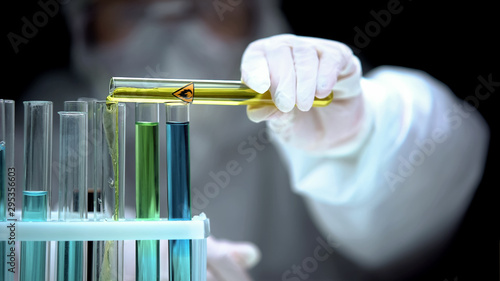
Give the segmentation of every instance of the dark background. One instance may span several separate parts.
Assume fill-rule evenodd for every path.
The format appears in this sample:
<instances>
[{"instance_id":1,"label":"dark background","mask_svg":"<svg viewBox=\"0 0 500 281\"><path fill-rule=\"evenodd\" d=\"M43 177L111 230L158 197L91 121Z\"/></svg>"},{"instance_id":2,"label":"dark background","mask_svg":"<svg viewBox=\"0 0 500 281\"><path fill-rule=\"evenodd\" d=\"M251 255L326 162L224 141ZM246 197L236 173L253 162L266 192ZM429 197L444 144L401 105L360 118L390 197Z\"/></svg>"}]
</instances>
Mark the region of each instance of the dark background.
<instances>
[{"instance_id":1,"label":"dark background","mask_svg":"<svg viewBox=\"0 0 500 281\"><path fill-rule=\"evenodd\" d=\"M478 76L487 77L492 74L492 80L500 83L499 36L500 38L499 10L493 6L494 1L438 1L400 0L400 5L404 9L398 14L392 15L389 23L374 36L366 47L353 50L365 63L364 70L380 65L397 65L424 70L449 86L458 97L464 99L475 94L475 90L479 83ZM499 174L495 171L497 158L498 131L497 110L500 87L477 105L477 109L488 122L491 132L489 155L485 175L462 224L450 247L434 266L414 279L435 281L499 280L499 231L500 217L498 184L494 178ZM388 7L389 0L377 1L293 1L285 0L282 6L296 34L339 40L353 47L359 46L359 42L355 40L355 26L364 31L367 24L375 20L370 11L378 12Z\"/></svg>"},{"instance_id":2,"label":"dark background","mask_svg":"<svg viewBox=\"0 0 500 281\"><path fill-rule=\"evenodd\" d=\"M365 63L364 69L381 65L397 65L424 70L450 87L456 95L463 99L474 94L479 83L478 76L486 77L491 74L494 81L500 82L499 38L500 30L498 9L492 6L493 1L434 1L402 0L399 5L404 8L400 13L391 16L391 21L374 36L366 47L353 50ZM498 122L494 117L500 91L500 86L488 99L482 100L477 108L489 124L492 135L486 173L458 233L453 240L452 245L433 267L413 280L451 281L480 280L499 280L499 229L500 219L498 183L493 179L496 175L493 165L496 161ZM383 9L387 9L388 0L380 1L331 1L330 6L323 1L284 1L283 8L297 34L334 39L345 43L353 47L359 46L359 41L355 41L355 26L364 31L367 24L375 19L369 11L378 12Z\"/></svg>"},{"instance_id":3,"label":"dark background","mask_svg":"<svg viewBox=\"0 0 500 281\"><path fill-rule=\"evenodd\" d=\"M281 6L296 34L337 40L348 44L363 61L365 70L380 65L397 65L424 70L449 86L457 96L463 99L474 96L476 87L480 85L479 76L500 82L499 53L499 14L492 1L435 1L403 0L399 2L403 10L397 14L393 14L387 25L374 32L368 45L360 49L355 40L355 26L363 30L375 20L370 11L387 10L388 1L313 1L285 0ZM499 85L492 94L475 105L490 126L491 136L487 167L481 184L461 226L450 247L434 266L414 279L432 281L499 280L499 229L500 219L498 183L495 179L497 133L498 126L494 116L500 90ZM43 72L68 65L70 42L63 17L59 12L47 22L27 44L21 44L16 55L7 37L8 32L20 33L23 17L30 19L40 8L36 1L7 1L3 9L3 62L5 62L3 77L4 85L1 98L14 99L27 89L36 77Z\"/></svg>"}]
</instances>

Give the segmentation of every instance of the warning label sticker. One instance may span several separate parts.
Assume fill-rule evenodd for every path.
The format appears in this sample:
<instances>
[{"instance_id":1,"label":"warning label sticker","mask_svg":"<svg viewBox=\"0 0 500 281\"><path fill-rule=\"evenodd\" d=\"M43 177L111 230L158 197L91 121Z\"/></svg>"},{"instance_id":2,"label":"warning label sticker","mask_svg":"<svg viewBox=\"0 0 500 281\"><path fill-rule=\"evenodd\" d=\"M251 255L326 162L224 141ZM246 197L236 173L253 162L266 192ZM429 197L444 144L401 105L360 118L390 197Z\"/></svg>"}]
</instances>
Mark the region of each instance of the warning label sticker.
<instances>
[{"instance_id":1,"label":"warning label sticker","mask_svg":"<svg viewBox=\"0 0 500 281\"><path fill-rule=\"evenodd\" d=\"M173 91L172 95L181 100L187 103L192 103L194 96L194 83L192 82L180 88L174 92Z\"/></svg>"}]
</instances>

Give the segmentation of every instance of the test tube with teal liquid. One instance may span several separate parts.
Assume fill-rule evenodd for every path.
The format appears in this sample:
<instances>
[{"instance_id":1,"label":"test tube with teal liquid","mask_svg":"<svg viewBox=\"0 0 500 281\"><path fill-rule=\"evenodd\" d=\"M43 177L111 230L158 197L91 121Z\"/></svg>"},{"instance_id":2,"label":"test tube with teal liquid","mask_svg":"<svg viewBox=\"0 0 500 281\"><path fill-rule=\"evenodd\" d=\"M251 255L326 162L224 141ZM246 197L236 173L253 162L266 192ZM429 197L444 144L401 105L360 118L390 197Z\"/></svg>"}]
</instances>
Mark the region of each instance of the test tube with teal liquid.
<instances>
[{"instance_id":1,"label":"test tube with teal liquid","mask_svg":"<svg viewBox=\"0 0 500 281\"><path fill-rule=\"evenodd\" d=\"M22 221L46 221L50 219L50 197L52 157L52 134L53 106L52 102L46 101L26 101L24 104L24 183L23 194ZM47 248L47 242L43 241L26 241L21 243L21 252L20 281L42 280L46 280L46 261L48 257Z\"/></svg>"},{"instance_id":2,"label":"test tube with teal liquid","mask_svg":"<svg viewBox=\"0 0 500 281\"><path fill-rule=\"evenodd\" d=\"M190 174L189 133L189 104L185 103L165 103L166 109L166 129L167 151L167 179L168 201L168 216L169 220L191 220ZM178 281L191 280L191 241L186 239L180 240L169 240L169 271L170 281Z\"/></svg>"},{"instance_id":3,"label":"test tube with teal liquid","mask_svg":"<svg viewBox=\"0 0 500 281\"><path fill-rule=\"evenodd\" d=\"M58 219L61 221L81 221L87 219L87 136L88 131L87 116L87 112L69 111L59 112L60 120L59 173L59 204ZM84 241L58 241L57 272L57 281L82 281L87 280L86 275L86 249Z\"/></svg>"},{"instance_id":4,"label":"test tube with teal liquid","mask_svg":"<svg viewBox=\"0 0 500 281\"><path fill-rule=\"evenodd\" d=\"M15 201L15 197L13 195L15 191L15 187L10 186L7 182L7 179L10 175L14 166L14 150L15 102L12 100L6 100L0 99L0 221L5 221L9 218L10 219L15 218ZM6 265L10 260L6 260L7 254L7 247L12 247L12 244L7 245L7 241L0 241L0 280L10 280L13 274L7 271Z\"/></svg>"},{"instance_id":5,"label":"test tube with teal liquid","mask_svg":"<svg viewBox=\"0 0 500 281\"><path fill-rule=\"evenodd\" d=\"M135 109L136 151L136 218L139 220L158 220L160 215L159 204L159 105L150 103L137 103ZM136 280L150 281L155 280L160 280L160 269L159 265L160 257L160 247L159 240L138 240L136 243Z\"/></svg>"}]
</instances>

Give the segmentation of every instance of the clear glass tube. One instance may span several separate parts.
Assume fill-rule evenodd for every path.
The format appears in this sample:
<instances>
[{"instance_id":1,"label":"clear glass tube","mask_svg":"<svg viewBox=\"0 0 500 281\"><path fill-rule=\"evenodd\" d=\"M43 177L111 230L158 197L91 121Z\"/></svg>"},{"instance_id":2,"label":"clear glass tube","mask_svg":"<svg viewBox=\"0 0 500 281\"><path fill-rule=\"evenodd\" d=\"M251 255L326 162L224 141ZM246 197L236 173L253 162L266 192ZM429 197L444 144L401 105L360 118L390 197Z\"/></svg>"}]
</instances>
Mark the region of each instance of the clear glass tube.
<instances>
[{"instance_id":1,"label":"clear glass tube","mask_svg":"<svg viewBox=\"0 0 500 281\"><path fill-rule=\"evenodd\" d=\"M64 101L64 111L69 112L81 112L86 113L87 117L87 152L86 150L87 158L87 167L86 171L87 177L87 189L91 182L93 182L93 177L91 177L91 170L89 166L93 161L91 150L90 151L91 145L90 136L93 118L93 110L91 113L91 102L84 100L79 100L75 101ZM87 204L91 204L92 202L87 199ZM87 211L94 211L88 208L87 208Z\"/></svg>"},{"instance_id":2,"label":"clear glass tube","mask_svg":"<svg viewBox=\"0 0 500 281\"><path fill-rule=\"evenodd\" d=\"M24 179L23 198L22 221L47 221L50 217L50 198L51 176L50 169L52 166L52 133L53 107L52 102L46 101L26 101L24 104ZM21 245L21 254L20 281L31 280L40 280L46 278L46 260L48 255L47 251L46 242L23 242Z\"/></svg>"},{"instance_id":3,"label":"clear glass tube","mask_svg":"<svg viewBox=\"0 0 500 281\"><path fill-rule=\"evenodd\" d=\"M88 107L89 109L88 103L87 101L83 101L77 100L79 101L65 101L64 104L64 111L86 112L88 112Z\"/></svg>"},{"instance_id":4,"label":"clear glass tube","mask_svg":"<svg viewBox=\"0 0 500 281\"><path fill-rule=\"evenodd\" d=\"M12 100L4 100L0 99L0 142L4 141L4 147L5 167L14 167L14 149L15 145L14 141L15 131L15 102Z\"/></svg>"},{"instance_id":5,"label":"clear glass tube","mask_svg":"<svg viewBox=\"0 0 500 281\"><path fill-rule=\"evenodd\" d=\"M11 205L16 203L11 200L16 198L12 196L7 196L7 194L15 194L15 187L12 187L7 184L7 179L13 171L15 174L14 165L14 137L15 133L14 129L15 121L15 105L14 101L0 99L0 221L5 221L9 218L14 218L15 214ZM6 260L7 252L7 241L0 241L0 279L7 280ZM11 215L7 215L8 212Z\"/></svg>"},{"instance_id":6,"label":"clear glass tube","mask_svg":"<svg viewBox=\"0 0 500 281\"><path fill-rule=\"evenodd\" d=\"M159 104L145 103L137 103L135 109L136 151L136 218L139 220L158 220L160 212L159 205L159 121ZM159 246L159 240L138 240L136 243L136 280L160 280L160 270L159 263L160 259Z\"/></svg>"},{"instance_id":7,"label":"clear glass tube","mask_svg":"<svg viewBox=\"0 0 500 281\"><path fill-rule=\"evenodd\" d=\"M51 175L50 170L52 162L52 148L53 104L49 101L28 101L24 103L24 167L24 190L32 192L47 192L47 199L50 199ZM47 208L50 208L50 201L47 201ZM50 209L47 210L47 216L50 216Z\"/></svg>"},{"instance_id":8,"label":"clear glass tube","mask_svg":"<svg viewBox=\"0 0 500 281\"><path fill-rule=\"evenodd\" d=\"M93 184L94 188L93 192L94 206L94 221L117 221L125 218L125 140L126 108L124 104L114 103L110 103L103 101L96 101L93 105L95 111L94 126L94 132L92 135L92 142L94 146L93 163L91 166L94 174ZM124 241L92 241L92 248L93 253L92 264L92 280L99 281L115 280L120 281L124 279L124 270L123 266L124 258L123 254L124 248Z\"/></svg>"},{"instance_id":9,"label":"clear glass tube","mask_svg":"<svg viewBox=\"0 0 500 281\"><path fill-rule=\"evenodd\" d=\"M66 101L64 111L72 111L87 112L88 122L88 158L87 163L88 167L87 172L88 200L88 211L93 213L93 206L94 200L93 196L94 192L94 169L90 167L95 164L94 155L95 147L94 136L96 132L95 125L95 117L96 105L97 99L93 98L78 98L78 101ZM91 256L89 254L89 259Z\"/></svg>"},{"instance_id":10,"label":"clear glass tube","mask_svg":"<svg viewBox=\"0 0 500 281\"><path fill-rule=\"evenodd\" d=\"M6 204L7 182L6 180L7 176L7 167L5 164L5 142L2 140L0 140L0 201L0 222L6 221L6 210L5 206ZM6 257L7 253L6 252L6 245L7 245L6 241L0 241L0 276L2 280L5 280L6 271L5 266L7 262ZM0 114L4 114L3 113L0 108Z\"/></svg>"},{"instance_id":11,"label":"clear glass tube","mask_svg":"<svg viewBox=\"0 0 500 281\"><path fill-rule=\"evenodd\" d=\"M189 133L189 104L166 103L166 129L167 151L167 180L168 202L168 216L169 220L191 220L190 175ZM191 280L191 240L169 240L169 273L171 281Z\"/></svg>"},{"instance_id":12,"label":"clear glass tube","mask_svg":"<svg viewBox=\"0 0 500 281\"><path fill-rule=\"evenodd\" d=\"M80 98L75 101L73 100L64 102L64 111L69 111L82 112L87 113L87 125L88 129L87 138L87 168L86 172L87 176L87 211L92 213L93 209L93 199L92 195L93 189L92 185L94 177L89 165L93 162L93 146L91 140L91 134L93 131L93 104L92 99L86 98ZM87 268L85 269L87 274L92 271L92 253L92 246L93 246L91 241L86 241L83 243L85 250L85 254L87 258L86 264Z\"/></svg>"},{"instance_id":13,"label":"clear glass tube","mask_svg":"<svg viewBox=\"0 0 500 281\"><path fill-rule=\"evenodd\" d=\"M130 102L173 103L181 103L185 102L197 104L226 105L260 105L264 104L273 105L272 97L269 91L262 94L254 91L240 81L232 80L197 80L175 79L141 78L133 78L113 77L110 82L109 95L107 99L111 101ZM331 103L333 99L333 91L329 96L323 99L316 98L313 103L313 106L318 107L325 106Z\"/></svg>"},{"instance_id":14,"label":"clear glass tube","mask_svg":"<svg viewBox=\"0 0 500 281\"><path fill-rule=\"evenodd\" d=\"M59 113L60 120L59 187L59 208L58 217L60 221L81 221L87 219L87 135L88 131L87 122L87 112L64 111ZM57 270L57 280L62 281L71 281L86 280L86 249L84 241L58 241Z\"/></svg>"},{"instance_id":15,"label":"clear glass tube","mask_svg":"<svg viewBox=\"0 0 500 281\"><path fill-rule=\"evenodd\" d=\"M7 173L7 167L5 163L5 148L6 150L5 141L6 132L5 129L5 104L3 99L0 99L0 221L6 221L6 207L5 209L6 201L6 195L7 187L6 183ZM0 274L3 274L4 270L4 255L3 255L5 247L4 242L0 242L0 249L2 256L0 259L1 262L0 267L2 270Z\"/></svg>"}]
</instances>

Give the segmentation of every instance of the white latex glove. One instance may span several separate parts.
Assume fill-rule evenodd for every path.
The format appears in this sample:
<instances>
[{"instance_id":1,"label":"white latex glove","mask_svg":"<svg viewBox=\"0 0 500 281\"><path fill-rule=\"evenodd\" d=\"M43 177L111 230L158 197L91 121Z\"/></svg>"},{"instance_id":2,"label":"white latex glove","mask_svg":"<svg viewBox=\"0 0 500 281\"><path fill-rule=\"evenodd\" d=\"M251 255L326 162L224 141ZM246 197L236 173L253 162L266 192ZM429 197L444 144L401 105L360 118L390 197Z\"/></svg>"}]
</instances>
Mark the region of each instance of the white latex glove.
<instances>
[{"instance_id":1,"label":"white latex glove","mask_svg":"<svg viewBox=\"0 0 500 281\"><path fill-rule=\"evenodd\" d=\"M232 281L236 280L241 281L250 281L251 279L247 272L248 269L254 266L259 262L261 254L258 248L254 244L247 242L235 242L224 240L219 240L212 237L207 237L207 281Z\"/></svg>"},{"instance_id":2,"label":"white latex glove","mask_svg":"<svg viewBox=\"0 0 500 281\"><path fill-rule=\"evenodd\" d=\"M267 120L270 128L283 140L293 145L306 150L321 150L330 148L353 137L359 131L363 112L363 105L360 86L361 70L360 62L346 45L335 41L284 34L258 40L250 44L244 52L241 65L242 81L255 91L263 93L269 90L276 106L248 106L247 111L249 119L255 122ZM325 98L334 90L334 101L328 106L321 108L312 107L314 97Z\"/></svg>"}]
</instances>

